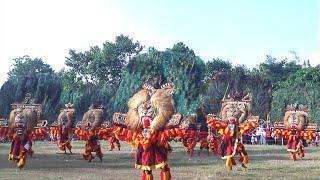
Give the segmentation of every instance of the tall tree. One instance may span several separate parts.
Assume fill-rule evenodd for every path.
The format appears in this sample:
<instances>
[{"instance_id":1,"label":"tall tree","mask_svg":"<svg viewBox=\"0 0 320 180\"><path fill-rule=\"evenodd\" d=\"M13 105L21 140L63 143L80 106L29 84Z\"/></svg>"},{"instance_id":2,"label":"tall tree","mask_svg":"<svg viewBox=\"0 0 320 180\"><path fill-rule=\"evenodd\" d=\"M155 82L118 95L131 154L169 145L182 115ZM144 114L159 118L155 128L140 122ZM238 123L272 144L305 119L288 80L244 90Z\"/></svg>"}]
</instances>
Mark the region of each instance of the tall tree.
<instances>
[{"instance_id":1,"label":"tall tree","mask_svg":"<svg viewBox=\"0 0 320 180\"><path fill-rule=\"evenodd\" d=\"M204 88L203 82L205 70L205 64L201 59L194 54L193 50L189 48L184 43L177 43L172 48L165 51L159 51L150 47L148 52L137 56L131 59L124 73L124 77L112 101L114 111L127 111L127 101L145 82L150 83L158 87L163 83L172 82L175 84L176 88L174 95L177 111L181 112L187 115L197 110L201 103L201 94Z\"/></svg>"},{"instance_id":2,"label":"tall tree","mask_svg":"<svg viewBox=\"0 0 320 180\"><path fill-rule=\"evenodd\" d=\"M103 45L102 50L100 47L96 46L91 47L89 51L81 52L77 52L74 50L70 50L69 55L71 56L66 59L65 64L71 68L70 70L78 76L82 77L87 84L93 83L92 84L96 85L100 83L105 83L114 85L118 85L121 81L122 77L122 72L126 65L128 60L133 56L139 53L143 48L138 41L134 43L132 39L127 36L121 35L117 36L115 42L106 41Z\"/></svg>"},{"instance_id":3,"label":"tall tree","mask_svg":"<svg viewBox=\"0 0 320 180\"><path fill-rule=\"evenodd\" d=\"M31 59L28 55L20 58L16 58L12 69L9 73L10 77L2 86L0 90L0 114L4 116L8 116L11 110L10 104L16 102L22 102L26 94L30 92L35 103L40 103L43 107L43 115L47 118L51 118L55 116L59 104L59 100L62 89L61 81L58 75L54 73L50 66L46 64L39 58Z\"/></svg>"},{"instance_id":4,"label":"tall tree","mask_svg":"<svg viewBox=\"0 0 320 180\"><path fill-rule=\"evenodd\" d=\"M26 55L24 56L13 59L14 63L12 66L13 67L8 73L9 77L27 75L37 73L53 73L53 71L50 65L44 63L41 58L36 58L32 59L30 56Z\"/></svg>"},{"instance_id":5,"label":"tall tree","mask_svg":"<svg viewBox=\"0 0 320 180\"><path fill-rule=\"evenodd\" d=\"M263 76L269 80L273 83L273 88L276 89L278 88L279 84L280 83L286 80L290 75L294 73L298 70L302 68L302 65L298 64L296 60L288 61L288 59L284 59L279 61L275 58L269 55L266 56L266 60L265 62L260 64L258 69L254 69L253 72L255 74L259 74Z\"/></svg>"},{"instance_id":6,"label":"tall tree","mask_svg":"<svg viewBox=\"0 0 320 180\"><path fill-rule=\"evenodd\" d=\"M252 112L254 115L258 115L265 120L271 108L272 86L271 82L264 77L260 75L252 75L249 70L242 66L237 66L228 71L224 71L216 73L215 78L209 79L206 91L204 95L204 103L206 107L208 112L214 113L218 113L221 108L221 100L226 95L235 91L242 93L242 96L250 92L252 96Z\"/></svg>"},{"instance_id":7,"label":"tall tree","mask_svg":"<svg viewBox=\"0 0 320 180\"><path fill-rule=\"evenodd\" d=\"M213 76L218 73L231 71L232 69L232 65L229 61L225 61L221 59L217 58L214 58L210 61L206 62L206 76L209 78L215 78L211 76Z\"/></svg>"}]
</instances>

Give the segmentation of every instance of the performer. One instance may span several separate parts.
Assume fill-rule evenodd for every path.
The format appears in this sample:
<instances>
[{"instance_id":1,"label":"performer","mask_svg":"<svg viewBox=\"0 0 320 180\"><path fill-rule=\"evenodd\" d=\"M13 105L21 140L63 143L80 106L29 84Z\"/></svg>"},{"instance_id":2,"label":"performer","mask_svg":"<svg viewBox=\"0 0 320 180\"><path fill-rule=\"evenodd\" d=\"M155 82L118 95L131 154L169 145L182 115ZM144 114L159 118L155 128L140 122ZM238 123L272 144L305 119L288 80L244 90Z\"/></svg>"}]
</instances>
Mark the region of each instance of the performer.
<instances>
[{"instance_id":1,"label":"performer","mask_svg":"<svg viewBox=\"0 0 320 180\"><path fill-rule=\"evenodd\" d=\"M197 115L195 114L191 114L183 123L182 127L182 131L184 135L182 141L188 155L191 157L193 154L195 146L196 146L197 140L198 135L196 122L197 120Z\"/></svg>"},{"instance_id":2,"label":"performer","mask_svg":"<svg viewBox=\"0 0 320 180\"><path fill-rule=\"evenodd\" d=\"M240 141L240 135L257 126L259 117L249 115L250 109L250 104L248 100L244 101L240 100L239 102L238 92L236 92L234 98L226 100L222 100L222 106L220 114L220 117L210 113L207 117L207 122L209 126L216 129L221 135L221 143L220 148L221 158L226 160L226 165L231 171L233 165L236 165L234 158L235 154L240 156L239 162L240 160L242 167L246 168L249 160L248 155L243 144Z\"/></svg>"},{"instance_id":3,"label":"performer","mask_svg":"<svg viewBox=\"0 0 320 180\"><path fill-rule=\"evenodd\" d=\"M97 157L102 161L102 159L103 155L101 150L100 141L99 141L97 136L94 131L92 131L90 130L88 135L89 135L85 145L85 152L83 153L83 157L84 159L89 161L90 162L95 158L92 154L92 152L95 152Z\"/></svg>"},{"instance_id":4,"label":"performer","mask_svg":"<svg viewBox=\"0 0 320 180\"><path fill-rule=\"evenodd\" d=\"M113 150L116 146L119 151L120 151L121 146L119 141L120 140L116 138L114 134L112 134L109 138L108 140L109 144L109 151L113 151Z\"/></svg>"},{"instance_id":5,"label":"performer","mask_svg":"<svg viewBox=\"0 0 320 180\"><path fill-rule=\"evenodd\" d=\"M50 137L52 138L56 138L56 141L59 148L62 152L63 150L66 155L66 150L68 149L71 155L72 151L71 150L72 148L71 143L72 129L74 125L75 120L74 115L75 111L73 107L73 104L69 103L65 104L65 108L61 109L57 121L52 124L50 128Z\"/></svg>"},{"instance_id":6,"label":"performer","mask_svg":"<svg viewBox=\"0 0 320 180\"><path fill-rule=\"evenodd\" d=\"M221 154L219 150L220 144L220 138L216 135L216 131L215 129L210 127L209 129L208 138L208 144L209 152L212 152L218 156L221 157Z\"/></svg>"},{"instance_id":7,"label":"performer","mask_svg":"<svg viewBox=\"0 0 320 180\"><path fill-rule=\"evenodd\" d=\"M284 137L282 138L288 139L287 144L287 150L290 154L293 160L296 161L297 159L296 155L298 154L299 157L302 158L305 156L304 148L302 139L303 140L310 140L315 139L316 135L315 131L317 128L317 124L313 124L309 123L310 121L308 114L308 109L302 105L294 104L287 106L285 110L284 120L282 124L282 122L275 122L274 124L275 132L275 136L280 137Z\"/></svg>"},{"instance_id":8,"label":"performer","mask_svg":"<svg viewBox=\"0 0 320 180\"><path fill-rule=\"evenodd\" d=\"M121 140L125 140L128 142L132 142L136 145L135 164L135 168L143 170L142 176L141 180L153 180L153 176L152 171L155 169L161 169L161 174L160 176L162 180L166 180L171 179L170 169L167 161L168 155L171 151L171 148L168 142L170 138L178 136L182 137L182 133L179 128L179 124L181 119L181 114L174 114L174 104L172 96L174 88L174 84L166 84L160 88L162 89L156 89L149 85L144 85L141 90L131 97L128 103L129 110L127 114L115 113L113 117L115 123L118 127L114 131Z\"/></svg>"},{"instance_id":9,"label":"performer","mask_svg":"<svg viewBox=\"0 0 320 180\"><path fill-rule=\"evenodd\" d=\"M202 124L200 127L200 132L198 136L199 138L200 147L199 156L202 151L204 148L207 152L209 156L209 139L208 134L209 136L208 129L207 125Z\"/></svg>"},{"instance_id":10,"label":"performer","mask_svg":"<svg viewBox=\"0 0 320 180\"><path fill-rule=\"evenodd\" d=\"M110 128L104 128L102 127L103 121L102 123L103 113L103 106L95 104L92 104L89 108L89 109L84 115L82 119L77 125L74 131L74 133L78 136L79 140L84 140L86 141L85 146L85 151L82 155L84 159L90 162L96 157L94 156L93 156L92 152L95 152L97 157L102 161L103 155L101 149L100 142L99 140L103 139L107 140L109 134L111 133L112 129Z\"/></svg>"},{"instance_id":11,"label":"performer","mask_svg":"<svg viewBox=\"0 0 320 180\"><path fill-rule=\"evenodd\" d=\"M40 121L39 119L41 111L41 104L29 104L31 96L27 94L24 103L15 103L11 105L13 109L10 114L9 119L6 123L3 119L0 125L0 128L3 133L1 133L2 138L4 137L12 141L9 155L8 160L16 163L17 167L21 169L25 166L27 156L32 156L34 152L32 149L32 141L36 139L40 139L46 136L46 129L47 121L45 120Z\"/></svg>"}]
</instances>

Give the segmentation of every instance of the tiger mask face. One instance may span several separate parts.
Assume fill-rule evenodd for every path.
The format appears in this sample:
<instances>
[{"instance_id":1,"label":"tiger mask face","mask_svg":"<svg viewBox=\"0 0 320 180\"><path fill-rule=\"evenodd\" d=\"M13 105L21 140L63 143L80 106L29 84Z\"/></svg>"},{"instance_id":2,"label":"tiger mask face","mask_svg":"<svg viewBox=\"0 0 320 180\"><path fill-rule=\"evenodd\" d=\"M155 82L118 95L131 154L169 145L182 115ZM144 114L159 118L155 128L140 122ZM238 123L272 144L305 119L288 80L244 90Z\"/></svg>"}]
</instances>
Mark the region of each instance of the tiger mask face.
<instances>
[{"instance_id":1,"label":"tiger mask face","mask_svg":"<svg viewBox=\"0 0 320 180\"><path fill-rule=\"evenodd\" d=\"M57 120L58 124L58 126L62 128L63 129L68 129L72 128L75 121L75 116L74 118L75 113L75 109L74 111L73 106L71 107L67 106L68 104L67 105L66 103L66 108L61 109L60 112L60 113Z\"/></svg>"},{"instance_id":2,"label":"tiger mask face","mask_svg":"<svg viewBox=\"0 0 320 180\"><path fill-rule=\"evenodd\" d=\"M230 118L236 118L239 123L242 123L248 115L249 107L248 103L244 102L239 102L233 101L235 102L226 102L223 104L222 105L221 116L224 121L229 121Z\"/></svg>"},{"instance_id":3,"label":"tiger mask face","mask_svg":"<svg viewBox=\"0 0 320 180\"><path fill-rule=\"evenodd\" d=\"M98 107L90 106L89 109L84 115L81 122L82 126L82 128L90 130L94 130L101 126L103 119L103 111L102 107Z\"/></svg>"},{"instance_id":4,"label":"tiger mask face","mask_svg":"<svg viewBox=\"0 0 320 180\"><path fill-rule=\"evenodd\" d=\"M287 129L294 129L303 130L304 126L307 122L306 123L307 117L307 113L303 111L287 111L285 114L284 120L284 124Z\"/></svg>"},{"instance_id":5,"label":"tiger mask face","mask_svg":"<svg viewBox=\"0 0 320 180\"><path fill-rule=\"evenodd\" d=\"M130 129L136 130L153 131L161 130L167 124L171 117L174 113L174 104L172 96L174 86L167 84L160 89L154 89L153 87L146 85L143 86L142 89L135 94L131 97L128 103L129 110L127 114L126 123ZM146 135L149 133L145 131Z\"/></svg>"}]
</instances>

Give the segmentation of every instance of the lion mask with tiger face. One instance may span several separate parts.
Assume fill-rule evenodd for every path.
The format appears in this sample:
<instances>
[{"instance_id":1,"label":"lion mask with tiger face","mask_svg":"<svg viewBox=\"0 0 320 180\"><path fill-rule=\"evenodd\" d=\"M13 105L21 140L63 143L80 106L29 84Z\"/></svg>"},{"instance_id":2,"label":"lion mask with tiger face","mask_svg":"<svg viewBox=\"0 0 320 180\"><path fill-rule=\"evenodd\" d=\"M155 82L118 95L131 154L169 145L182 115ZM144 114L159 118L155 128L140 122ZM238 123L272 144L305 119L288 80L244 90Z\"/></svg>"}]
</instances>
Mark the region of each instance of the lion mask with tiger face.
<instances>
[{"instance_id":1,"label":"lion mask with tiger face","mask_svg":"<svg viewBox=\"0 0 320 180\"><path fill-rule=\"evenodd\" d=\"M126 123L129 128L136 131L141 130L145 128L149 128L153 131L157 131L163 129L169 121L174 113L174 102L172 96L174 86L171 82L162 86L161 89L156 89L148 85L144 85L140 91L139 91L130 98L128 104L128 108L129 108L126 119Z\"/></svg>"},{"instance_id":2,"label":"lion mask with tiger face","mask_svg":"<svg viewBox=\"0 0 320 180\"><path fill-rule=\"evenodd\" d=\"M38 112L37 110L32 108L27 107L25 108L19 108L12 110L9 116L8 124L10 128L13 128L17 130L17 134L19 135L23 135L28 131L30 132L37 124L39 117Z\"/></svg>"},{"instance_id":3,"label":"lion mask with tiger face","mask_svg":"<svg viewBox=\"0 0 320 180\"><path fill-rule=\"evenodd\" d=\"M58 124L58 126L62 128L66 128L68 129L72 128L75 121L75 109L73 108L73 104L69 103L65 105L65 108L61 109L57 120Z\"/></svg>"},{"instance_id":4,"label":"lion mask with tiger face","mask_svg":"<svg viewBox=\"0 0 320 180\"><path fill-rule=\"evenodd\" d=\"M295 129L302 130L304 129L304 125L308 123L307 122L308 114L306 112L297 110L290 110L285 112L284 120L284 124L286 129Z\"/></svg>"},{"instance_id":5,"label":"lion mask with tiger face","mask_svg":"<svg viewBox=\"0 0 320 180\"><path fill-rule=\"evenodd\" d=\"M239 123L241 123L247 119L248 113L250 110L250 105L248 102L236 101L232 101L228 102L224 102L222 105L220 117L225 121L228 121L230 117L236 118Z\"/></svg>"},{"instance_id":6,"label":"lion mask with tiger face","mask_svg":"<svg viewBox=\"0 0 320 180\"><path fill-rule=\"evenodd\" d=\"M103 121L103 108L102 106L92 105L89 108L89 109L83 116L81 123L82 128L84 128L90 130L94 130L100 127Z\"/></svg>"}]
</instances>

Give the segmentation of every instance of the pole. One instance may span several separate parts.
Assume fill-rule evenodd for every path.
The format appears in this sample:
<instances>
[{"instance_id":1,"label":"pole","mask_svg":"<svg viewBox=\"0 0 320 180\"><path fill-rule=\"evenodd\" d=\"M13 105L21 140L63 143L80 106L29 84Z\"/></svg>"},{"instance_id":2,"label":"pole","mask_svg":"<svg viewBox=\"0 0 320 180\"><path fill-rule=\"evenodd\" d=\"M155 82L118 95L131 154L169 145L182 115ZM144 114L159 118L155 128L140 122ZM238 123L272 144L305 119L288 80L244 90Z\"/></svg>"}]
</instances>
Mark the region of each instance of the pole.
<instances>
[{"instance_id":1,"label":"pole","mask_svg":"<svg viewBox=\"0 0 320 180\"><path fill-rule=\"evenodd\" d=\"M229 87L229 82L226 89L226 90L223 97L223 99L224 101Z\"/></svg>"}]
</instances>

